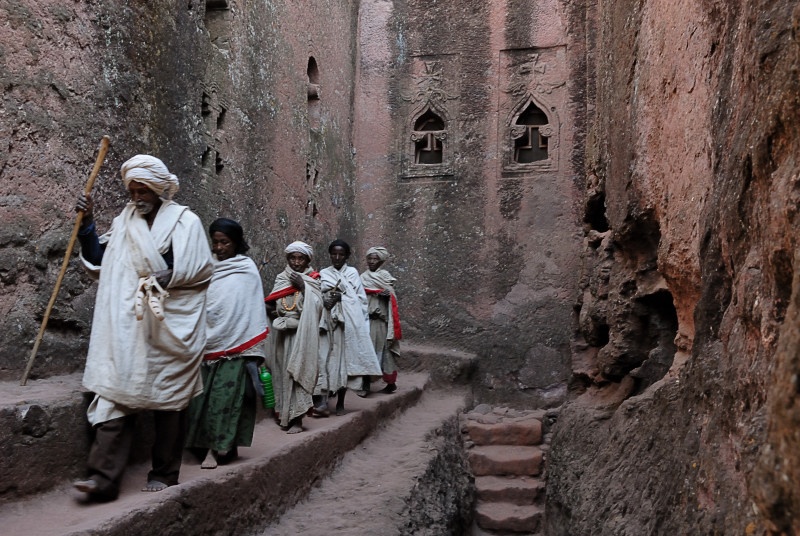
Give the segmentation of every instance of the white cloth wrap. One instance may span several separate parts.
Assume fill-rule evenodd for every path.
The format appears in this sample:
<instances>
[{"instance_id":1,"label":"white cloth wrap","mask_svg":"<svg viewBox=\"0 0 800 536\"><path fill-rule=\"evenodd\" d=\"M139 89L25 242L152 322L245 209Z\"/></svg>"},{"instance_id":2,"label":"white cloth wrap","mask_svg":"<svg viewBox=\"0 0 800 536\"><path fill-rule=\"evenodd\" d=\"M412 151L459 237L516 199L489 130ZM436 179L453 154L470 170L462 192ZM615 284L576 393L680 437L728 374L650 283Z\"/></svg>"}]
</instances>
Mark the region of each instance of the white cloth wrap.
<instances>
[{"instance_id":1,"label":"white cloth wrap","mask_svg":"<svg viewBox=\"0 0 800 536\"><path fill-rule=\"evenodd\" d=\"M288 255L292 253L300 253L306 255L309 259L309 260L313 259L313 250L311 246L304 242L300 241L295 241L287 246L285 249L285 254Z\"/></svg>"},{"instance_id":2,"label":"white cloth wrap","mask_svg":"<svg viewBox=\"0 0 800 536\"><path fill-rule=\"evenodd\" d=\"M334 332L343 325L343 349L347 376L382 375L381 368L370 337L367 307L367 298L362 282L356 269L345 264L339 271L332 266L320 271L321 289L324 293L338 287L342 294L342 299L330 310L331 328ZM334 379L335 373L329 370L329 381L332 382L331 391L341 386ZM337 340L330 343L335 345Z\"/></svg>"},{"instance_id":3,"label":"white cloth wrap","mask_svg":"<svg viewBox=\"0 0 800 536\"><path fill-rule=\"evenodd\" d=\"M179 190L179 181L177 177L169 172L167 168L161 160L155 157L148 155L136 155L124 163L121 168L121 175L126 189L131 181L143 183L160 196L170 199Z\"/></svg>"},{"instance_id":4,"label":"white cloth wrap","mask_svg":"<svg viewBox=\"0 0 800 536\"><path fill-rule=\"evenodd\" d=\"M206 342L206 289L213 270L211 255L203 226L198 217L187 208L170 201L163 201L150 228L131 202L115 219L109 232L100 237L101 244L107 244L101 267L82 259L87 270L99 279L92 330L83 381L86 388L114 404L135 410L145 409L176 410L185 409L193 397L203 391L199 368ZM167 286L170 296L164 300L164 321L157 320L147 307L141 322L135 318L134 299L140 277L167 267L161 255L171 248L174 257L173 274Z\"/></svg>"},{"instance_id":5,"label":"white cloth wrap","mask_svg":"<svg viewBox=\"0 0 800 536\"><path fill-rule=\"evenodd\" d=\"M365 288L380 290L389 290L392 295L395 295L394 284L396 280L386 269L380 269L373 272L368 270L361 274L362 281ZM394 340L394 318L391 311L391 301L388 308L387 321L388 326L387 331L387 340Z\"/></svg>"},{"instance_id":6,"label":"white cloth wrap","mask_svg":"<svg viewBox=\"0 0 800 536\"><path fill-rule=\"evenodd\" d=\"M387 249L383 247L378 246L376 247L372 247L366 252L366 256L374 254L382 261L386 261L389 257L389 253Z\"/></svg>"},{"instance_id":7,"label":"white cloth wrap","mask_svg":"<svg viewBox=\"0 0 800 536\"><path fill-rule=\"evenodd\" d=\"M287 426L291 420L305 414L312 404L312 396L320 368L320 354L321 340L325 338L320 332L319 327L323 307L319 281L309 276L313 270L310 266L302 275L305 284L301 304L297 304L291 311L286 311L282 304L276 304L276 310L279 316L271 322L273 329L268 338L268 346L267 365L272 372L276 387L277 407L280 413L281 425ZM271 294L293 286L289 277L295 272L287 265L284 271L278 274ZM277 329L276 323L281 324L281 329ZM294 299L300 300L299 296L295 295Z\"/></svg>"},{"instance_id":8,"label":"white cloth wrap","mask_svg":"<svg viewBox=\"0 0 800 536\"><path fill-rule=\"evenodd\" d=\"M214 262L214 270L207 294L207 322L205 354L229 350L251 340L264 332L268 326L263 297L263 287L260 274L252 259L243 255L237 255L229 259ZM245 351L243 355L264 357L264 343L259 343Z\"/></svg>"}]
</instances>

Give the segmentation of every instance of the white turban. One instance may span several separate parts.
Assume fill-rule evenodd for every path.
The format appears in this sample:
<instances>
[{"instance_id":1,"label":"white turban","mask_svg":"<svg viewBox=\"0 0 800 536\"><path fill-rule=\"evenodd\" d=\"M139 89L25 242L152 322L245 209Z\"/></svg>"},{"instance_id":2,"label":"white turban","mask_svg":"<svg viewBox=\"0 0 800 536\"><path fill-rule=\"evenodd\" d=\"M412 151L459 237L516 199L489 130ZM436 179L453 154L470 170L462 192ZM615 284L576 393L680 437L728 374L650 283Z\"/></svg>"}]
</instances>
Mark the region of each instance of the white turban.
<instances>
[{"instance_id":1,"label":"white turban","mask_svg":"<svg viewBox=\"0 0 800 536\"><path fill-rule=\"evenodd\" d=\"M296 241L286 246L285 253L288 255L292 253L300 253L306 255L309 259L313 259L313 251L312 247L304 242L300 241Z\"/></svg>"},{"instance_id":2,"label":"white turban","mask_svg":"<svg viewBox=\"0 0 800 536\"><path fill-rule=\"evenodd\" d=\"M386 261L389 257L389 253L387 249L383 247L372 247L367 251L366 256L373 254L377 255L381 261Z\"/></svg>"},{"instance_id":3,"label":"white turban","mask_svg":"<svg viewBox=\"0 0 800 536\"><path fill-rule=\"evenodd\" d=\"M160 196L170 200L179 187L179 182L177 177L169 171L162 161L150 155L136 155L124 163L121 168L122 178L126 188L132 180L144 184Z\"/></svg>"}]
</instances>

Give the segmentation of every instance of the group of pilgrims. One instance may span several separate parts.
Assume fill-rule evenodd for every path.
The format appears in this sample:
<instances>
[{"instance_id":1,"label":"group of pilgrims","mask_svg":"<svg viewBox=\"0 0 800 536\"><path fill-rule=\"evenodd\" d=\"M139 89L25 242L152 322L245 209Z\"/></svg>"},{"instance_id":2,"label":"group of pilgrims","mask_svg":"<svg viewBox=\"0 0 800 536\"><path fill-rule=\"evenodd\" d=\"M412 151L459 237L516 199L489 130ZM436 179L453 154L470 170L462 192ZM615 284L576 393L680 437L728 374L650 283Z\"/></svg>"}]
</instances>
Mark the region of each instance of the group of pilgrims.
<instances>
[{"instance_id":1,"label":"group of pilgrims","mask_svg":"<svg viewBox=\"0 0 800 536\"><path fill-rule=\"evenodd\" d=\"M315 256L311 246L301 240L285 247L286 266L276 277L271 292L265 296L259 269L247 253L249 249L242 226L232 219L218 218L206 229L196 214L171 199L180 183L159 158L138 154L123 164L120 176L131 199L104 235L98 235L93 218L94 202L89 194L80 195L74 208L83 214L80 227L81 260L88 273L99 280L83 384L94 396L86 412L94 433L87 464L87 478L73 484L90 501L116 500L132 445L137 415L145 410L153 413L152 468L142 491L156 492L177 484L184 450L192 450L203 468L213 469L238 457L238 447L251 446L260 403L271 388L275 396L274 408L266 410L283 432L293 434L303 431L303 417L324 418L345 413L345 395L349 389L366 398L373 390L373 382L383 379L382 392L390 394L397 390L397 360L401 335L394 278L383 266L390 257L385 247L370 247L366 253L366 269L361 274L350 264L351 246L338 238L327 247L331 265L317 272L312 266Z\"/></svg>"},{"instance_id":2,"label":"group of pilgrims","mask_svg":"<svg viewBox=\"0 0 800 536\"><path fill-rule=\"evenodd\" d=\"M251 445L256 418L256 400L265 394L258 368L263 364L269 372L275 396L275 409L269 409L281 429L290 434L303 432L303 417L326 418L331 415L330 400L335 397L335 415L345 415L345 394L351 389L360 397L367 397L372 391L372 380L379 377L386 384L380 391L389 394L397 390L399 342L402 336L393 277L383 266L389 257L388 249L379 246L371 247L366 253L367 270L361 273L348 264L352 247L342 239L335 240L327 247L331 265L319 271L313 269L314 252L310 245L302 241L291 242L285 249L286 267L276 277L272 291L263 299L261 276L253 260L246 255L249 248L244 238L242 227L233 219L219 218L210 225L209 232L214 260L214 270L207 294L207 340L202 372L204 393L192 400L189 410L189 431L186 446L204 455L202 467L212 468L235 457L238 447Z\"/></svg>"}]
</instances>

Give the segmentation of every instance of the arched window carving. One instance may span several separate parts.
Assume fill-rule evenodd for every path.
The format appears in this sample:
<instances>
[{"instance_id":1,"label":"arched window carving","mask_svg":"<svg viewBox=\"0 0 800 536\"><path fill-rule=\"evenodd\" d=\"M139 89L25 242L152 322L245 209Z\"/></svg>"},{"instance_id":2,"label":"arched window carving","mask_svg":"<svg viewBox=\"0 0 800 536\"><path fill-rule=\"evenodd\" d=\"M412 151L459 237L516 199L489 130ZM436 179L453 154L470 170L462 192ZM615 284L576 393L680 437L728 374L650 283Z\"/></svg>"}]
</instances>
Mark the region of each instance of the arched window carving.
<instances>
[{"instance_id":1,"label":"arched window carving","mask_svg":"<svg viewBox=\"0 0 800 536\"><path fill-rule=\"evenodd\" d=\"M429 108L415 121L411 138L414 143L415 150L414 163L424 165L434 165L443 163L444 144L446 139L446 128L444 120Z\"/></svg>"},{"instance_id":2,"label":"arched window carving","mask_svg":"<svg viewBox=\"0 0 800 536\"><path fill-rule=\"evenodd\" d=\"M548 125L548 119L546 114L531 101L517 119L511 130L511 134L514 141L514 152L513 161L518 164L528 164L548 159L548 139L541 127Z\"/></svg>"},{"instance_id":3,"label":"arched window carving","mask_svg":"<svg viewBox=\"0 0 800 536\"><path fill-rule=\"evenodd\" d=\"M517 176L531 172L554 171L558 170L559 134L559 120L555 107L547 105L531 93L520 100L508 117L506 125L506 136L503 145L503 176Z\"/></svg>"}]
</instances>

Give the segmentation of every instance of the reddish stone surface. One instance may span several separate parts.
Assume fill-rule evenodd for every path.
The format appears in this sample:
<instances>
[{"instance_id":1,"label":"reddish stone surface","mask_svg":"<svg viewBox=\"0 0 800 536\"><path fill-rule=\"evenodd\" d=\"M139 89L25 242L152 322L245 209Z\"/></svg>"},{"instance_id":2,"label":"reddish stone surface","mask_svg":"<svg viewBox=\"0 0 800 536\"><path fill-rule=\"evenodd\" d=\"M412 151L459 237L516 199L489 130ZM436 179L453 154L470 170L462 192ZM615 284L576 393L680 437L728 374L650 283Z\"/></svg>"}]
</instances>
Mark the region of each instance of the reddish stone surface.
<instances>
[{"instance_id":1,"label":"reddish stone surface","mask_svg":"<svg viewBox=\"0 0 800 536\"><path fill-rule=\"evenodd\" d=\"M507 503L486 503L478 502L475 510L476 522L482 529L533 533L538 531L542 521L543 511L540 507L529 505L524 506Z\"/></svg>"},{"instance_id":2,"label":"reddish stone surface","mask_svg":"<svg viewBox=\"0 0 800 536\"><path fill-rule=\"evenodd\" d=\"M480 476L475 478L475 488L478 499L485 502L503 502L521 505L528 505L540 503L544 498L545 485L544 481L538 479L522 477Z\"/></svg>"},{"instance_id":3,"label":"reddish stone surface","mask_svg":"<svg viewBox=\"0 0 800 536\"><path fill-rule=\"evenodd\" d=\"M539 1L275 2L206 13L204 1L147 3L26 0L0 4L2 105L0 122L0 380L21 374L60 264L71 225L73 198L83 188L100 136L110 134L113 146L95 188L98 224L104 231L125 202L116 170L129 155L146 151L161 157L183 182L177 201L190 205L207 222L220 215L242 220L256 259L271 259L263 271L267 287L283 265L281 250L291 239L304 238L316 247L315 267L324 264L324 244L337 235L353 241L357 265L367 246L380 242L390 248L407 336L478 355L476 368L452 367L474 382L477 400L543 407L573 401L561 411L547 462L552 534L800 533L800 411L797 407L798 235L800 116L797 42L800 8L790 0L703 0ZM72 260L33 372L34 378L81 370L90 327L94 286ZM552 162L538 169L508 169L511 120L526 90L548 106L559 145ZM431 100L447 120L446 163L428 175L412 164L414 117ZM309 103L306 69L314 56L320 100Z\"/></svg>"},{"instance_id":4,"label":"reddish stone surface","mask_svg":"<svg viewBox=\"0 0 800 536\"><path fill-rule=\"evenodd\" d=\"M542 437L542 424L538 419L530 418L521 421L511 422L505 422L497 424L485 424L469 420L465 426L471 440L478 445L537 445L541 443Z\"/></svg>"},{"instance_id":5,"label":"reddish stone surface","mask_svg":"<svg viewBox=\"0 0 800 536\"><path fill-rule=\"evenodd\" d=\"M538 447L520 446L508 446L491 445L487 446L476 446L468 451L468 461L473 473L477 476L500 475L537 476L541 471L543 459L543 453Z\"/></svg>"},{"instance_id":6,"label":"reddish stone surface","mask_svg":"<svg viewBox=\"0 0 800 536\"><path fill-rule=\"evenodd\" d=\"M586 226L579 338L575 341L574 388L588 393L561 410L548 456L548 534L790 534L800 532L800 442L797 400L798 214L799 93L797 32L800 12L796 2L755 0L696 2L647 1L601 2L586 8L588 100L593 103L587 134Z\"/></svg>"}]
</instances>

